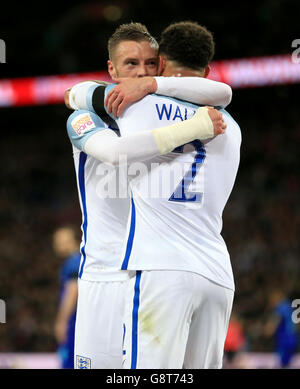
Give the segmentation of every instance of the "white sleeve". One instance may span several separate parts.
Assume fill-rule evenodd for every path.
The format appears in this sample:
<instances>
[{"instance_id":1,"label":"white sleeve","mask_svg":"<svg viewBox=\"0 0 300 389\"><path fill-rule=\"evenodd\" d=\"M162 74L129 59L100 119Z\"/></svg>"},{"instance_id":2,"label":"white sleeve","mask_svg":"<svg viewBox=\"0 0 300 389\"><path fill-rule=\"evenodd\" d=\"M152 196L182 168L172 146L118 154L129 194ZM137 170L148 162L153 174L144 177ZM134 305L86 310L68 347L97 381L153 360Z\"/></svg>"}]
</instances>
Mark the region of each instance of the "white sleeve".
<instances>
[{"instance_id":1,"label":"white sleeve","mask_svg":"<svg viewBox=\"0 0 300 389\"><path fill-rule=\"evenodd\" d=\"M85 81L77 84L72 87L70 91L69 98L69 103L70 107L74 110L84 109L88 110L89 108L86 103L86 100L87 94L90 88L94 86L98 86L100 85L93 81Z\"/></svg>"},{"instance_id":2,"label":"white sleeve","mask_svg":"<svg viewBox=\"0 0 300 389\"><path fill-rule=\"evenodd\" d=\"M192 118L187 120L170 125L118 138L112 130L94 127L92 127L94 124L91 113L88 122L92 131L82 145L84 151L95 158L111 165L116 166L149 159L159 155L165 154L182 145L197 139L206 139L214 136L214 127L209 115L207 108L202 107L197 110ZM73 126L78 129L75 124L79 123L81 128L84 126L81 119L76 118L76 122ZM88 131L84 128L80 131Z\"/></svg>"},{"instance_id":3,"label":"white sleeve","mask_svg":"<svg viewBox=\"0 0 300 389\"><path fill-rule=\"evenodd\" d=\"M76 84L71 88L69 96L69 103L70 107L74 110L89 110L95 112L92 105L91 98L95 89L101 85L108 85L108 82L98 81L84 81Z\"/></svg>"},{"instance_id":4,"label":"white sleeve","mask_svg":"<svg viewBox=\"0 0 300 389\"><path fill-rule=\"evenodd\" d=\"M230 86L224 83L215 81L201 77L154 77L157 83L158 88L157 89L156 94L167 96L174 97L197 104L214 106L218 106L224 108L231 102L232 94L232 90Z\"/></svg>"},{"instance_id":5,"label":"white sleeve","mask_svg":"<svg viewBox=\"0 0 300 389\"><path fill-rule=\"evenodd\" d=\"M110 129L106 129L95 133L91 136L88 139L84 145L84 151L89 155L103 162L114 166L118 166L138 161L146 160L160 154L159 150L154 137L151 131L142 132L131 136L119 137Z\"/></svg>"}]
</instances>

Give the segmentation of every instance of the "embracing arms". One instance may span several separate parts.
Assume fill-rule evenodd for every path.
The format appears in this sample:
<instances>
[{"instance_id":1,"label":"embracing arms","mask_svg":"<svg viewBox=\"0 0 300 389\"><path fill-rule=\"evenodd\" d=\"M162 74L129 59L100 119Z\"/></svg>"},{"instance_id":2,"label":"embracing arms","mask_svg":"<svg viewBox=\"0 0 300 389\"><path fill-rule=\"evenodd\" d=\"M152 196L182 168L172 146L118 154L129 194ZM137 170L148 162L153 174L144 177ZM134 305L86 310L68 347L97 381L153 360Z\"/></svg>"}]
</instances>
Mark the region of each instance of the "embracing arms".
<instances>
[{"instance_id":1,"label":"embracing arms","mask_svg":"<svg viewBox=\"0 0 300 389\"><path fill-rule=\"evenodd\" d=\"M116 79L117 84L114 88L107 96L105 103L108 113L112 113L116 117L121 116L127 106L141 99L148 94L154 93L177 98L200 105L218 106L224 108L230 103L232 96L232 91L230 86L226 84L201 77L143 77L141 78L124 78ZM108 84L94 81L86 81L77 84L70 89L66 91L65 98L66 105L74 110L83 109L91 110L100 115L103 110L103 100L101 94L98 96L101 89L101 84L107 85Z\"/></svg>"},{"instance_id":2,"label":"embracing arms","mask_svg":"<svg viewBox=\"0 0 300 389\"><path fill-rule=\"evenodd\" d=\"M177 147L197 139L203 140L208 139L220 134L224 133L226 127L221 113L212 107L202 107L197 110L192 118L184 121L167 126L122 137L118 137L112 130L108 128L100 118L95 113L84 110L78 110L71 114L67 122L67 129L69 137L72 143L76 148L101 161L116 166L125 163L130 163L137 161L146 160L170 152Z\"/></svg>"}]
</instances>

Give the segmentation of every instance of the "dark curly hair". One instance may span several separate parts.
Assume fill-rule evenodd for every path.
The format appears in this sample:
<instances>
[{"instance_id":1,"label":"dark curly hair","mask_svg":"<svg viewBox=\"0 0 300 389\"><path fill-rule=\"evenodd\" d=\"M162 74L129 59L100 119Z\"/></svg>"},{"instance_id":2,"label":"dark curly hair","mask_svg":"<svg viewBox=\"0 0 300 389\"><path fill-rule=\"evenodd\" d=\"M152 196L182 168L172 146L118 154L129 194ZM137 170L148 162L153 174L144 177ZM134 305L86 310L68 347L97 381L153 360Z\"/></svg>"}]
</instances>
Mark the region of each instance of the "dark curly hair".
<instances>
[{"instance_id":1,"label":"dark curly hair","mask_svg":"<svg viewBox=\"0 0 300 389\"><path fill-rule=\"evenodd\" d=\"M213 36L211 32L205 27L200 25L196 22L190 21L181 21L183 22L174 23L169 26L162 32L159 47L159 53L166 56L168 59L173 60L182 66L195 70L200 68L203 69L207 66L213 57L215 48Z\"/></svg>"}]
</instances>

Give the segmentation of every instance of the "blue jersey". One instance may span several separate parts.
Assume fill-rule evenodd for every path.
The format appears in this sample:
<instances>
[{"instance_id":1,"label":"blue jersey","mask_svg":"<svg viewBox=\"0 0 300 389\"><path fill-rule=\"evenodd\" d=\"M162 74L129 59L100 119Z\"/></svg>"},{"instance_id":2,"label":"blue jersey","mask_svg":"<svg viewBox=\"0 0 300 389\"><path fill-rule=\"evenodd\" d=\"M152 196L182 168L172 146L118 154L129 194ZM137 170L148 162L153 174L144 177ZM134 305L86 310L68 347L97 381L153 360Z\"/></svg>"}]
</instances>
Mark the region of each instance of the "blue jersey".
<instances>
[{"instance_id":1,"label":"blue jersey","mask_svg":"<svg viewBox=\"0 0 300 389\"><path fill-rule=\"evenodd\" d=\"M67 339L65 343L60 345L59 346L58 352L61 358L63 368L74 368L74 339L75 329L76 313L76 309L71 317L70 317L68 325ZM62 266L60 273L60 284L59 303L61 302L65 289L67 282L74 279L77 280L81 256L79 252L71 255L65 260Z\"/></svg>"},{"instance_id":2,"label":"blue jersey","mask_svg":"<svg viewBox=\"0 0 300 389\"><path fill-rule=\"evenodd\" d=\"M62 297L65 289L66 282L72 279L77 279L78 275L80 260L81 256L79 252L77 252L67 257L62 266L60 273L60 290L59 299L60 301Z\"/></svg>"},{"instance_id":3,"label":"blue jersey","mask_svg":"<svg viewBox=\"0 0 300 389\"><path fill-rule=\"evenodd\" d=\"M296 325L292 319L293 310L291 304L288 300L283 300L276 306L275 311L279 319L279 323L276 330L275 335L275 350L279 355L282 367L289 366L291 360L293 356L297 350L299 340Z\"/></svg>"},{"instance_id":4,"label":"blue jersey","mask_svg":"<svg viewBox=\"0 0 300 389\"><path fill-rule=\"evenodd\" d=\"M293 309L289 301L288 300L284 300L278 304L276 308L276 313L280 319L280 321L275 334L277 344L293 343L297 343L297 329L296 324L292 321L292 317Z\"/></svg>"}]
</instances>

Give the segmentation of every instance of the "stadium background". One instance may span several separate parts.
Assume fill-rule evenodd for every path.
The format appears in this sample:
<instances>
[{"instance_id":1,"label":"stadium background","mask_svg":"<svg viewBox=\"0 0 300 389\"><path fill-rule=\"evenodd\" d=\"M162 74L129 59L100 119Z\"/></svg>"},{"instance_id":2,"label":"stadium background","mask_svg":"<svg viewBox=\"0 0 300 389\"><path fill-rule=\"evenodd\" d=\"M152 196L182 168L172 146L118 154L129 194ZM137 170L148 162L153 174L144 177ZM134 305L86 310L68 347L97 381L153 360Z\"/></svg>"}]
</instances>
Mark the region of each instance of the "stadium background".
<instances>
[{"instance_id":1,"label":"stadium background","mask_svg":"<svg viewBox=\"0 0 300 389\"><path fill-rule=\"evenodd\" d=\"M0 324L0 353L55 353L56 347L53 330L58 294L58 274L61 263L52 251L52 233L59 225L72 222L80 226L81 218L78 202L71 147L64 127L69 112L61 101L55 104L46 104L41 101L34 105L0 107L1 130L0 259L0 298L6 302L6 324ZM243 138L240 167L235 187L224 213L223 234L231 254L236 286L234 310L242 320L247 341L245 351L253 353L273 353L275 340L264 335L264 326L271 313L268 304L269 291L276 286L286 291L291 301L300 297L299 236L300 229L299 194L299 161L297 157L300 144L299 111L297 105L299 97L299 83L279 84L233 89L233 99L228 109L241 126ZM195 20L213 32L216 43L215 61L287 54L292 55L292 41L300 37L298 26L300 3L296 1L268 0L248 2L195 2L162 0L158 2L130 1L103 1L75 3L45 2L30 6L29 2L6 3L0 15L0 38L6 42L6 64L0 64L0 81L14 78L106 71L107 50L106 45L107 39L119 24L135 20L146 24L153 35L159 39L161 30L174 21Z\"/></svg>"}]
</instances>

